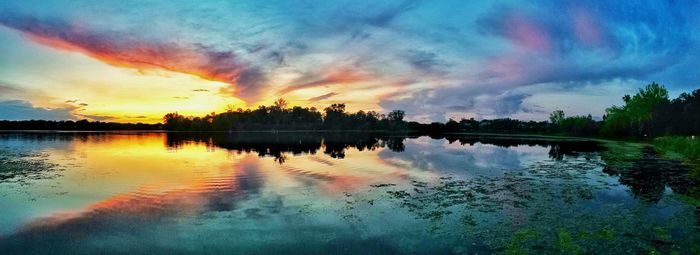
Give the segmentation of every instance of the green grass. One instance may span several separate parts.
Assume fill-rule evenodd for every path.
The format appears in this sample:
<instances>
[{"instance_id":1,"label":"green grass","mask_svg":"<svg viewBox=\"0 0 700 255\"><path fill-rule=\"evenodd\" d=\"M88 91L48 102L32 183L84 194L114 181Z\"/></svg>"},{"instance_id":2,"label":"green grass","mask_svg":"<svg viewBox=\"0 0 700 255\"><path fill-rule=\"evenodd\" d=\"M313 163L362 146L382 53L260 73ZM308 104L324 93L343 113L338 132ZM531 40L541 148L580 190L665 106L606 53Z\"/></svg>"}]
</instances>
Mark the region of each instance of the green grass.
<instances>
[{"instance_id":1,"label":"green grass","mask_svg":"<svg viewBox=\"0 0 700 255\"><path fill-rule=\"evenodd\" d=\"M689 177L697 181L700 181L700 137L682 137L675 136L671 137L663 137L655 138L651 143L657 151L658 151L666 158L681 161L690 168ZM682 201L695 206L700 206L700 186L691 187L689 194L683 195L678 195L677 198Z\"/></svg>"},{"instance_id":2,"label":"green grass","mask_svg":"<svg viewBox=\"0 0 700 255\"><path fill-rule=\"evenodd\" d=\"M685 161L690 161L687 163L693 163L695 164L700 163L700 137L680 137L675 136L671 137L662 137L656 138L652 141L652 145L666 154L670 157L681 158Z\"/></svg>"},{"instance_id":3,"label":"green grass","mask_svg":"<svg viewBox=\"0 0 700 255\"><path fill-rule=\"evenodd\" d=\"M651 143L658 152L662 154L666 158L681 161L690 168L690 175L692 179L700 180L700 137L660 137L654 139Z\"/></svg>"}]
</instances>

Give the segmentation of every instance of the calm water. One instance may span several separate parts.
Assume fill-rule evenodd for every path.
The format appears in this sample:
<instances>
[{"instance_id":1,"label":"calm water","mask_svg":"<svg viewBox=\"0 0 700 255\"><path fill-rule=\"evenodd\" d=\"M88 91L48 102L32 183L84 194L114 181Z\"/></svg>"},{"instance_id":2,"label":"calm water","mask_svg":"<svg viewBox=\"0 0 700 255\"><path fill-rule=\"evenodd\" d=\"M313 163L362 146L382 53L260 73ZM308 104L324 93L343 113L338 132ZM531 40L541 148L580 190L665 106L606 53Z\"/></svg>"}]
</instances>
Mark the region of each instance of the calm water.
<instances>
[{"instance_id":1,"label":"calm water","mask_svg":"<svg viewBox=\"0 0 700 255\"><path fill-rule=\"evenodd\" d=\"M694 184L680 163L661 161L646 149L643 160L617 163L627 166L626 170L615 169L611 162L618 154L595 142L460 137L396 137L349 134L302 135L296 134L75 133L0 133L0 254L31 253L73 254L88 253L128 253L339 254L473 254L517 252L542 253L647 253L651 251L689 253L698 252L700 241L697 208L681 201Z\"/></svg>"}]
</instances>

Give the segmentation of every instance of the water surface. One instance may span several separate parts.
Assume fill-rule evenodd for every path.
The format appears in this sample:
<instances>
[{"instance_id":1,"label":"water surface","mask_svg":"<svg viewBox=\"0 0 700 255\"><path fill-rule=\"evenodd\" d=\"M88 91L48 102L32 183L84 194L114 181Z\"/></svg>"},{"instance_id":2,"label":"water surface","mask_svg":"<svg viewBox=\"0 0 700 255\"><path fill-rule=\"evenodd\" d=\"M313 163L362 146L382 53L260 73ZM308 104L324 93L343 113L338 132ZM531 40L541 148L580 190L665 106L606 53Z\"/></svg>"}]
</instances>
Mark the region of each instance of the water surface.
<instances>
[{"instance_id":1,"label":"water surface","mask_svg":"<svg viewBox=\"0 0 700 255\"><path fill-rule=\"evenodd\" d=\"M643 150L640 159L627 162L611 162L617 154L600 142L535 138L463 137L409 137L356 133L297 134L249 133L87 133L0 133L0 253L52 253L56 254L105 253L194 254L213 253L262 254L394 254L555 253L647 253L651 251L690 253L699 251L698 210L681 198L695 185L684 166L677 162L663 160L649 150Z\"/></svg>"}]
</instances>

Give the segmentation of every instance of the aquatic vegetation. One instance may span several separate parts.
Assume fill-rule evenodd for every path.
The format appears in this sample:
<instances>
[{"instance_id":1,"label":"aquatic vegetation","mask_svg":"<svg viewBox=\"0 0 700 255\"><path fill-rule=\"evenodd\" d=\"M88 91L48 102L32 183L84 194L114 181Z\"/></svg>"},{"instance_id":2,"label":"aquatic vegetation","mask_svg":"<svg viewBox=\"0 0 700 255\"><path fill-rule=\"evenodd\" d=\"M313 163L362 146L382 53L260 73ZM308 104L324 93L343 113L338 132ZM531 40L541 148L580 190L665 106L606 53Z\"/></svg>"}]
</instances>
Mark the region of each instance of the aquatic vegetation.
<instances>
[{"instance_id":1,"label":"aquatic vegetation","mask_svg":"<svg viewBox=\"0 0 700 255\"><path fill-rule=\"evenodd\" d=\"M23 182L29 179L34 179L32 180L47 178L56 174L55 170L59 168L57 164L50 163L47 159L48 154L28 151L19 151L16 149L4 148L0 148L0 182L6 182L10 181L19 182Z\"/></svg>"},{"instance_id":2,"label":"aquatic vegetation","mask_svg":"<svg viewBox=\"0 0 700 255\"><path fill-rule=\"evenodd\" d=\"M682 161L690 170L689 175L695 182L697 184L690 188L686 198L680 198L685 201L689 201L693 204L700 205L700 137L660 137L654 139L652 143L656 150L666 158L671 160Z\"/></svg>"},{"instance_id":3,"label":"aquatic vegetation","mask_svg":"<svg viewBox=\"0 0 700 255\"><path fill-rule=\"evenodd\" d=\"M600 152L602 160L605 161L606 166L614 171L623 171L633 166L634 162L640 159L642 155L642 150L647 146L643 144L618 141L603 140L601 145L607 149Z\"/></svg>"},{"instance_id":4,"label":"aquatic vegetation","mask_svg":"<svg viewBox=\"0 0 700 255\"><path fill-rule=\"evenodd\" d=\"M615 236L615 235L614 231L606 227L605 228L597 230L592 232L592 237L603 240L611 241L614 240ZM583 233L588 233L586 232L585 232Z\"/></svg>"},{"instance_id":5,"label":"aquatic vegetation","mask_svg":"<svg viewBox=\"0 0 700 255\"><path fill-rule=\"evenodd\" d=\"M653 228L653 229L656 235L656 238L661 241L669 241L671 238L670 234L667 231L667 230L662 227L658 226L656 227Z\"/></svg>"},{"instance_id":6,"label":"aquatic vegetation","mask_svg":"<svg viewBox=\"0 0 700 255\"><path fill-rule=\"evenodd\" d=\"M603 172L619 177L619 182L630 187L631 191L637 196L647 201L658 201L661 197L666 187L670 187L677 195L690 195L697 194L698 190L698 179L693 177L693 171L689 166L677 158L669 158L667 154L660 154L649 145L637 144L609 141L604 144L609 149L601 153L601 157L607 166L603 170Z\"/></svg>"},{"instance_id":7,"label":"aquatic vegetation","mask_svg":"<svg viewBox=\"0 0 700 255\"><path fill-rule=\"evenodd\" d=\"M505 253L509 255L517 255L528 254L527 250L523 247L527 246L524 243L538 239L538 234L536 230L529 228L524 228L526 229L521 229L516 232L513 236L510 242L505 249Z\"/></svg>"},{"instance_id":8,"label":"aquatic vegetation","mask_svg":"<svg viewBox=\"0 0 700 255\"><path fill-rule=\"evenodd\" d=\"M679 161L667 159L644 145L619 143L612 147L574 141L559 142L553 138L547 142L476 140L477 146L467 146L473 139L458 139L467 153L454 142L445 147L438 145L451 141L405 139L406 150L402 152L379 146L373 150L347 149L345 159L334 158L313 146L298 153L287 153L290 160L283 165L274 163L274 156L257 157L257 148L273 148L293 152L304 143L231 143L227 144L183 143L177 152L169 151L168 135L154 136L152 152L160 153L149 159L159 166L173 164L174 170L164 169L165 174L184 174L168 187L161 187L162 175L140 167L142 161L124 165L122 156L95 167L87 163L124 153L124 147L107 147L110 136L83 140L68 157L5 150L2 155L11 155L10 160L33 160L79 166L56 181L30 183L20 187L33 192L32 196L7 192L0 200L25 203L28 207L49 201L42 196L35 203L14 198L34 198L38 186L48 198L67 198L83 191L82 185L105 186L94 179L123 187L125 194L106 193L100 203L86 208L90 212L56 222L53 228L30 227L23 233L7 232L12 240L0 238L0 251L19 251L36 243L60 243L59 251L80 247L94 251L71 238L74 231L94 242L111 246L114 233L134 235L133 247L153 249L155 253L189 247L227 247L245 253L297 250L303 253L316 253L437 254L643 254L655 252L662 254L691 254L698 251L696 204L680 201L688 186L686 169ZM163 240L171 229L182 229L184 234L171 247L154 247L140 240ZM142 179L147 172L158 184L153 192L148 185L133 192L133 181ZM95 176L97 170L113 167L116 171L102 171L122 178ZM455 157L430 158L421 153L428 150ZM508 164L492 164L506 155L513 158ZM29 226L44 226L45 219L34 219ZM98 145L98 150L85 150L78 146ZM182 187L192 179L197 180L192 188ZM74 157L81 150L96 154ZM5 222L14 221L10 213L3 215ZM202 171L190 175L192 166ZM435 163L444 160L455 160L450 164ZM58 192L73 187L67 195ZM131 148L137 154L144 147ZM223 149L214 153L211 146ZM229 233L251 233L237 236Z\"/></svg>"},{"instance_id":9,"label":"aquatic vegetation","mask_svg":"<svg viewBox=\"0 0 700 255\"><path fill-rule=\"evenodd\" d=\"M575 255L581 254L581 247L580 247L574 243L572 235L565 229L559 229L557 237L556 245L557 249L562 253L560 254L577 254Z\"/></svg>"},{"instance_id":10,"label":"aquatic vegetation","mask_svg":"<svg viewBox=\"0 0 700 255\"><path fill-rule=\"evenodd\" d=\"M492 250L512 254L554 253L569 254L585 254L608 249L611 253L645 251L651 246L660 251L669 252L681 247L688 247L695 239L687 239L681 244L670 235L669 228L680 229L680 224L693 218L692 214L678 215L679 221L662 228L644 220L642 207L609 205L594 210L586 205L602 191L614 187L615 183L589 181L592 175L604 178L609 175L602 169L610 169L605 159L610 160L610 156L583 153L576 157L570 157L565 160L550 160L535 162L520 170L506 173L502 176L494 177L479 176L465 179L454 176L444 176L431 181L412 180L410 187L387 185L372 185L372 189L382 191L388 195L375 197L372 202L388 199L396 201L399 206L405 208L419 219L431 222L434 228L443 228L445 232L454 227L453 221L458 220L465 235L484 244ZM679 171L667 169L681 167L673 161L665 161L650 157L652 152L637 144L616 144L614 148L621 148L624 152L615 156L613 164L623 174L620 178L623 184L627 173L636 176L636 170L651 168L668 170L669 175L678 175ZM629 179L634 191L634 185L648 180L642 179ZM675 182L653 175L654 179L665 180L661 185ZM513 228L520 229L513 234ZM645 193L639 193L641 199Z\"/></svg>"}]
</instances>

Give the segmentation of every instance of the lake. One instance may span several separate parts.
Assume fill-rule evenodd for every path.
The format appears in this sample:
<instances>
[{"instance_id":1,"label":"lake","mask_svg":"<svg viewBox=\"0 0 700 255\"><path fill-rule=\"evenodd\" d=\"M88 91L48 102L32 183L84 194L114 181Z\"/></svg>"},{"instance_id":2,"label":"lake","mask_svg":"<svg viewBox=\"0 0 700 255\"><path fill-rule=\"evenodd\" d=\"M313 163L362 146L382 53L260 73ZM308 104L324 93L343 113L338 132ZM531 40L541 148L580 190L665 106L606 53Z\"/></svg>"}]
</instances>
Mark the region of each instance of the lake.
<instances>
[{"instance_id":1,"label":"lake","mask_svg":"<svg viewBox=\"0 0 700 255\"><path fill-rule=\"evenodd\" d=\"M455 136L443 137L411 137L361 133L181 133L135 132L0 132L0 254L102 254L123 253L176 254L471 254L508 253L512 254L581 253L608 254L661 252L687 254L700 251L700 212L685 195L698 186L684 165L660 158L654 151L638 144L540 137Z\"/></svg>"}]
</instances>

